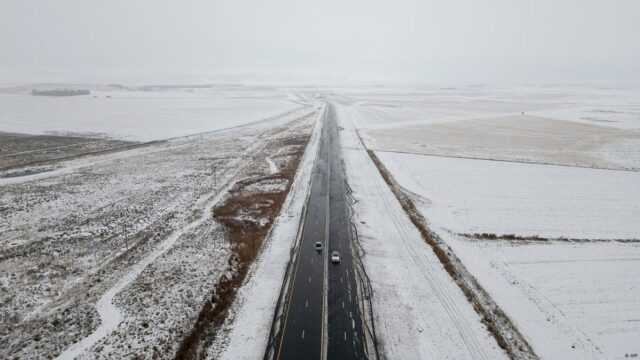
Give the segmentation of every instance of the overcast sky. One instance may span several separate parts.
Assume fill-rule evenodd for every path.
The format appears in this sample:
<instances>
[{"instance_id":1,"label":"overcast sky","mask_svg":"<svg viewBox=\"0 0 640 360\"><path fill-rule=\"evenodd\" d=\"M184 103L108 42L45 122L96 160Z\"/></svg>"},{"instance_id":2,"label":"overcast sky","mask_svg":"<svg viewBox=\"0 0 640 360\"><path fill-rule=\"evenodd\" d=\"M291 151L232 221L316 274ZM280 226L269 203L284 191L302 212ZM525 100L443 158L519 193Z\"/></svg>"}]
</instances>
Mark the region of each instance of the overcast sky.
<instances>
[{"instance_id":1,"label":"overcast sky","mask_svg":"<svg viewBox=\"0 0 640 360\"><path fill-rule=\"evenodd\" d=\"M0 82L43 81L138 82L235 80L240 75L250 78L271 80L294 79L312 82L391 82L436 83L606 81L640 81L640 0L385 0L209 0L205 1L127 0L92 1L84 0L0 0Z\"/></svg>"}]
</instances>

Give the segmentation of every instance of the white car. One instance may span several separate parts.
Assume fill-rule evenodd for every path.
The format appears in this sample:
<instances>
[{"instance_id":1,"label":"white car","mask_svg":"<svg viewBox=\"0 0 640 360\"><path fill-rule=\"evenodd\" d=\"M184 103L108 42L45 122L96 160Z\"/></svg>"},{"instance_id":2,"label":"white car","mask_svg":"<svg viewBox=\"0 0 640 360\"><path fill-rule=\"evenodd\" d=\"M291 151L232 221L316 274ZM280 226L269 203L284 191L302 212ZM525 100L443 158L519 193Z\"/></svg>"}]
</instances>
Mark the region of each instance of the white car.
<instances>
[{"instance_id":1,"label":"white car","mask_svg":"<svg viewBox=\"0 0 640 360\"><path fill-rule=\"evenodd\" d=\"M321 251L322 249L322 243L320 242L316 242L315 245L315 250L317 251Z\"/></svg>"},{"instance_id":2,"label":"white car","mask_svg":"<svg viewBox=\"0 0 640 360\"><path fill-rule=\"evenodd\" d=\"M340 256L339 252L335 251L331 254L331 262L334 263L340 263Z\"/></svg>"}]
</instances>

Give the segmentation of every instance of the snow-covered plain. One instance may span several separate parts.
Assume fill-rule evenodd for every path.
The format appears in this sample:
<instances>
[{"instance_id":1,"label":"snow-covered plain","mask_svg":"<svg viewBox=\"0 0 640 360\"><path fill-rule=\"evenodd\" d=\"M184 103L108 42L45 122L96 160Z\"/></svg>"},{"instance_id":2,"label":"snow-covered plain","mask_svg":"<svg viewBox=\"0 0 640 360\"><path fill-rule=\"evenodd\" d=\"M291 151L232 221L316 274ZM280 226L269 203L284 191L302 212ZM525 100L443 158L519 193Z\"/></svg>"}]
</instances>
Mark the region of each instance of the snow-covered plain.
<instances>
[{"instance_id":1,"label":"snow-covered plain","mask_svg":"<svg viewBox=\"0 0 640 360\"><path fill-rule=\"evenodd\" d=\"M342 106L335 106L341 129L340 137L348 180L357 203L353 204L360 241L365 251L363 261L373 289L373 305L376 331L381 352L389 359L408 359L415 358L498 359L506 357L458 286L454 283L433 252L404 213L402 207L386 184L360 142L351 122L350 112Z\"/></svg>"},{"instance_id":2,"label":"snow-covered plain","mask_svg":"<svg viewBox=\"0 0 640 360\"><path fill-rule=\"evenodd\" d=\"M443 237L471 272L521 331L540 358L557 359L617 359L638 352L640 301L640 243L602 242L575 242L525 243L497 241L473 241L443 232Z\"/></svg>"},{"instance_id":3,"label":"snow-covered plain","mask_svg":"<svg viewBox=\"0 0 640 360\"><path fill-rule=\"evenodd\" d=\"M418 153L432 155L554 164L611 169L640 169L640 132L597 125L545 118L521 114L424 125L415 125L389 129L377 129L365 131L370 148L377 150Z\"/></svg>"},{"instance_id":4,"label":"snow-covered plain","mask_svg":"<svg viewBox=\"0 0 640 360\"><path fill-rule=\"evenodd\" d=\"M377 153L398 182L417 197L416 202L433 229L443 237L467 267L527 338L538 355L547 358L617 358L637 351L634 347L640 335L637 317L640 312L640 294L638 284L640 277L640 241L640 173L634 172L437 157L409 154ZM512 234L524 237L538 236L555 238L586 239L573 242L557 241L538 243L530 241L472 240L458 234L486 233L499 235Z\"/></svg>"},{"instance_id":5,"label":"snow-covered plain","mask_svg":"<svg viewBox=\"0 0 640 360\"><path fill-rule=\"evenodd\" d=\"M396 180L412 197L431 229L439 234L530 343L537 355L549 359L621 358L638 352L640 301L638 287L640 255L640 180L638 161L640 150L640 91L632 87L538 87L494 88L482 86L475 88L446 89L397 93L355 91L350 94L344 110L356 125L367 146L373 149ZM499 235L512 234L523 237L566 238L546 241L485 239L472 236L482 232Z\"/></svg>"},{"instance_id":6,"label":"snow-covered plain","mask_svg":"<svg viewBox=\"0 0 640 360\"><path fill-rule=\"evenodd\" d=\"M639 238L640 198L640 90L632 87L480 87L343 89L327 98L336 105L347 176L357 202L353 205L360 241L366 253L363 260L372 283L375 324L382 353L389 359L418 358L497 359L506 357L473 308L406 215L364 149L371 147L401 185L410 192L424 217L512 321L541 358L616 358L638 352L640 252ZM170 357L193 322L204 299L227 268L230 247L220 226L206 216L214 200L233 178L277 172L289 159L286 147L271 144L280 136L311 132L312 121L289 124L314 110L298 109L311 100L304 94L264 88L250 90L204 89L161 91L94 90L90 97L48 98L0 91L0 132L69 133L138 141L171 139L140 148L65 161L41 173L0 179L1 221L0 239L0 356L41 357L57 354L85 338L87 343L71 354L87 358L109 358L139 355ZM313 159L308 151L284 209L206 356L210 358L261 358L296 228ZM571 239L549 241L480 239L472 235L482 232ZM275 181L253 191L274 191L283 187ZM310 151L317 145L317 130Z\"/></svg>"},{"instance_id":7,"label":"snow-covered plain","mask_svg":"<svg viewBox=\"0 0 640 360\"><path fill-rule=\"evenodd\" d=\"M434 226L459 234L489 233L500 235L513 234L526 237L539 236L547 238L596 239L640 239L640 172L595 169L498 161L465 159L397 153L377 152L378 156L399 183L409 191L423 197L422 209Z\"/></svg>"},{"instance_id":8,"label":"snow-covered plain","mask_svg":"<svg viewBox=\"0 0 640 360\"><path fill-rule=\"evenodd\" d=\"M478 88L400 90L396 93L354 93L353 104L359 115L354 121L369 149L419 153L436 155L573 165L587 167L640 170L640 88L528 87L476 87Z\"/></svg>"},{"instance_id":9,"label":"snow-covered plain","mask_svg":"<svg viewBox=\"0 0 640 360\"><path fill-rule=\"evenodd\" d=\"M139 141L147 141L171 138L222 129L245 124L273 116L302 106L287 99L287 94L274 90L244 91L217 89L196 89L196 92L170 91L129 91L125 90L93 91L91 95L66 97L33 96L24 94L6 93L0 92L0 131L7 132L35 134L80 134L87 136Z\"/></svg>"},{"instance_id":10,"label":"snow-covered plain","mask_svg":"<svg viewBox=\"0 0 640 360\"><path fill-rule=\"evenodd\" d=\"M185 137L111 153L92 155L59 162L49 171L22 176L0 179L0 227L0 300L3 305L0 320L0 357L47 358L71 349L64 357L78 355L82 358L120 358L139 355L171 357L182 339L190 329L205 299L223 274L229 274L228 261L231 250L224 231L212 218L210 208L227 188L226 184L237 179L271 173L292 160L289 138L308 134L312 130L314 109L295 103L297 109L277 118L266 114L266 119L237 128L235 120L226 122L222 131ZM173 129L180 129L180 124L173 124Z\"/></svg>"},{"instance_id":11,"label":"snow-covered plain","mask_svg":"<svg viewBox=\"0 0 640 360\"><path fill-rule=\"evenodd\" d=\"M583 85L533 85L494 86L488 85L449 87L400 87L396 88L382 87L376 89L364 88L346 88L337 90L350 104L357 107L364 116L359 119L354 119L354 125L358 128L393 128L412 125L449 122L477 118L483 118L507 115L518 115L524 112L528 115L593 124L599 124L624 129L640 129L637 119L640 114L640 85L618 85L605 86Z\"/></svg>"}]
</instances>

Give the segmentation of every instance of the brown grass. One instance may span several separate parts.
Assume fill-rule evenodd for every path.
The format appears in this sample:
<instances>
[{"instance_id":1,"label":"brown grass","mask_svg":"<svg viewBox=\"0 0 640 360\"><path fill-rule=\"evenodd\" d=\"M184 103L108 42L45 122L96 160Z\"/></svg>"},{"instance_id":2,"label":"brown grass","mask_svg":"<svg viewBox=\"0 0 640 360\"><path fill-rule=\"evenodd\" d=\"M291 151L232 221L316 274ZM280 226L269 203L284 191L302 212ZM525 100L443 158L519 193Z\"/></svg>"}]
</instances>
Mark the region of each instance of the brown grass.
<instances>
[{"instance_id":1,"label":"brown grass","mask_svg":"<svg viewBox=\"0 0 640 360\"><path fill-rule=\"evenodd\" d=\"M458 235L467 238L477 240L482 240L511 241L514 243L549 242L562 242L585 243L594 243L605 242L609 243L613 242L626 243L640 243L640 239L634 238L621 239L609 238L570 238L562 236L558 237L542 237L538 235L526 236L520 236L513 234L498 235L493 233L475 233L471 234L465 233L459 233Z\"/></svg>"},{"instance_id":2,"label":"brown grass","mask_svg":"<svg viewBox=\"0 0 640 360\"><path fill-rule=\"evenodd\" d=\"M529 236L520 236L513 234L509 234L499 235L492 233L474 233L471 237L478 239L495 240L511 240L534 241L548 241L551 239L541 237L537 235ZM563 240L565 238L559 238L559 240Z\"/></svg>"},{"instance_id":3,"label":"brown grass","mask_svg":"<svg viewBox=\"0 0 640 360\"><path fill-rule=\"evenodd\" d=\"M408 195L397 185L386 168L372 150L367 150L370 157L378 169L381 175L396 197L414 225L419 231L423 238L431 247L440 262L462 291L475 310L481 316L482 321L493 336L500 347L506 351L510 358L514 359L520 357L515 354L529 353L531 357L536 357L532 349L511 323L502 310L495 304L493 311L485 307L474 291L467 283L462 271L456 266L452 260L455 255L446 250L442 244L436 239L432 232L427 229L423 218ZM517 333L510 342L501 332L496 323L497 318L502 324L506 323L510 324L511 331ZM473 278L475 288L480 290L484 293L486 293ZM516 337L520 339L515 340Z\"/></svg>"},{"instance_id":4,"label":"brown grass","mask_svg":"<svg viewBox=\"0 0 640 360\"><path fill-rule=\"evenodd\" d=\"M213 210L213 217L224 225L229 240L232 245L232 253L228 264L230 276L223 275L218 281L209 300L204 303L202 308L193 327L184 338L175 356L176 359L199 359L204 357L204 351L215 338L216 332L223 323L240 287L243 282L252 263L261 249L263 242L282 206L290 189L310 136L299 136L281 141L280 145L298 145L297 150L292 155L292 160L277 173L270 175L238 181L231 190L228 198ZM251 184L270 179L287 179L287 186L283 191L274 193L247 193L242 190ZM248 215L252 219L267 218L267 223L262 225L254 221L237 219L239 214Z\"/></svg>"}]
</instances>

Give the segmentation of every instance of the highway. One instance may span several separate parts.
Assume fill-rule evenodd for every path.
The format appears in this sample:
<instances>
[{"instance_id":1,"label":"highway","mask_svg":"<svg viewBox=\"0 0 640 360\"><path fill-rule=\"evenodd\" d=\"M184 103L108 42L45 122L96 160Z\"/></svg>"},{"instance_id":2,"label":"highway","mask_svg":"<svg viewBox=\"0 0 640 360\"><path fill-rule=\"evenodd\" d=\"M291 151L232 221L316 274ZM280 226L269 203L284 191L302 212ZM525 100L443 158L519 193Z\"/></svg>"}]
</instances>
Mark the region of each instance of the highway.
<instances>
[{"instance_id":1,"label":"highway","mask_svg":"<svg viewBox=\"0 0 640 360\"><path fill-rule=\"evenodd\" d=\"M344 171L342 167L336 115L332 105L328 103L324 116L321 137L316 165L314 170L307 210L297 261L293 267L291 287L284 291L290 291L289 302L284 310L282 329L276 341L275 359L365 359L362 322L358 305L357 288L351 253L349 223ZM332 251L339 251L341 259L339 264L332 264L329 258ZM323 251L316 251L314 245L318 241L323 243Z\"/></svg>"}]
</instances>

